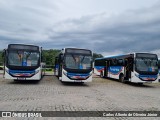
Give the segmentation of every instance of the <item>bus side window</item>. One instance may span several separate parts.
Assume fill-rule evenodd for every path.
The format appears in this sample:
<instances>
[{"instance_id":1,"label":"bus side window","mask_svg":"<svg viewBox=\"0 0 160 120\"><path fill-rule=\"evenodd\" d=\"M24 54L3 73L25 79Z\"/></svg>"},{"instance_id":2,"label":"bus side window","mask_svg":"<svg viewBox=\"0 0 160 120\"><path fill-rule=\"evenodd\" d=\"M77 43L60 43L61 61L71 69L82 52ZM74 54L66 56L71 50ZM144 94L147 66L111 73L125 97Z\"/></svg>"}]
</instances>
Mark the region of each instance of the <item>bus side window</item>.
<instances>
[{"instance_id":1,"label":"bus side window","mask_svg":"<svg viewBox=\"0 0 160 120\"><path fill-rule=\"evenodd\" d=\"M117 62L118 60L117 59L113 59L112 61L112 65L115 66L117 66Z\"/></svg>"},{"instance_id":2,"label":"bus side window","mask_svg":"<svg viewBox=\"0 0 160 120\"><path fill-rule=\"evenodd\" d=\"M124 64L124 63L123 59L119 59L118 61L118 65L123 66Z\"/></svg>"}]
</instances>

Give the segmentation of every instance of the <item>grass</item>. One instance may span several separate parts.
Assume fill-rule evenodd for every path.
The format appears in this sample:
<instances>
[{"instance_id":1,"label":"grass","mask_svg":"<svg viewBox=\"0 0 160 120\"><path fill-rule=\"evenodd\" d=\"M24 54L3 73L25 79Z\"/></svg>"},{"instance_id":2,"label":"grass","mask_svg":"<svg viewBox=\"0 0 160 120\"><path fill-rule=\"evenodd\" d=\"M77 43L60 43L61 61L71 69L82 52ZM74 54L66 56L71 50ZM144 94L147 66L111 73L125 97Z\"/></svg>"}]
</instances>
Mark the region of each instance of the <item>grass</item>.
<instances>
[{"instance_id":1,"label":"grass","mask_svg":"<svg viewBox=\"0 0 160 120\"><path fill-rule=\"evenodd\" d=\"M53 72L53 68L45 68L45 72Z\"/></svg>"}]
</instances>

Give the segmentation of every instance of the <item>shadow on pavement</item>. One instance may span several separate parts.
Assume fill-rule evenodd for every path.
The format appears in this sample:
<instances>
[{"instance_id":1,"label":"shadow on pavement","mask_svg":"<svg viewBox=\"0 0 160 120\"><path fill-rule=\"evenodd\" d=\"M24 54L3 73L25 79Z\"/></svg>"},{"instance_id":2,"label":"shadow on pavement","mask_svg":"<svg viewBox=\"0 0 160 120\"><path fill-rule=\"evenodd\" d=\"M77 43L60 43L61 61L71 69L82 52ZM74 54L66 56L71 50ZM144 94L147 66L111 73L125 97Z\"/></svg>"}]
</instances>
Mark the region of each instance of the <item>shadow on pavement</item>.
<instances>
[{"instance_id":1,"label":"shadow on pavement","mask_svg":"<svg viewBox=\"0 0 160 120\"><path fill-rule=\"evenodd\" d=\"M126 81L125 83L121 83L119 80L111 78L102 78L100 79L105 79L110 81L119 82L120 84L131 85L129 86L139 87L152 88L153 88L155 87L151 85L154 83L134 83Z\"/></svg>"},{"instance_id":2,"label":"shadow on pavement","mask_svg":"<svg viewBox=\"0 0 160 120\"><path fill-rule=\"evenodd\" d=\"M69 86L80 86L87 87L90 86L86 84L88 83L78 82L63 82L59 81L64 85Z\"/></svg>"},{"instance_id":3,"label":"shadow on pavement","mask_svg":"<svg viewBox=\"0 0 160 120\"><path fill-rule=\"evenodd\" d=\"M38 83L42 80L38 81L40 80L24 80L26 81L18 80L14 80L9 83L10 84L25 84L23 85L28 84L40 84Z\"/></svg>"}]
</instances>

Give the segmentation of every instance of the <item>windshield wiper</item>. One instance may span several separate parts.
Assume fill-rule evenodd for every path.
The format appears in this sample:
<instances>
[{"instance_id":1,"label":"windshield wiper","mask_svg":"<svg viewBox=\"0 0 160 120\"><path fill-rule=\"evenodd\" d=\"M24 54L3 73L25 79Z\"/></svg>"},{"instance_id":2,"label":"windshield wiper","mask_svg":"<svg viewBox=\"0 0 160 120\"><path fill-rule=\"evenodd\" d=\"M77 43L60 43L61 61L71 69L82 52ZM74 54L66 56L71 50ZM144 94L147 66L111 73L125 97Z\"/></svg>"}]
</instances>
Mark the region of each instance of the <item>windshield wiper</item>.
<instances>
[{"instance_id":1,"label":"windshield wiper","mask_svg":"<svg viewBox=\"0 0 160 120\"><path fill-rule=\"evenodd\" d=\"M81 62L82 63L85 57L84 55L82 59Z\"/></svg>"},{"instance_id":2,"label":"windshield wiper","mask_svg":"<svg viewBox=\"0 0 160 120\"><path fill-rule=\"evenodd\" d=\"M76 62L76 60L73 54L71 54L75 62Z\"/></svg>"},{"instance_id":3,"label":"windshield wiper","mask_svg":"<svg viewBox=\"0 0 160 120\"><path fill-rule=\"evenodd\" d=\"M31 53L30 51L28 55L26 55L26 60L27 62L28 58L31 54Z\"/></svg>"}]
</instances>

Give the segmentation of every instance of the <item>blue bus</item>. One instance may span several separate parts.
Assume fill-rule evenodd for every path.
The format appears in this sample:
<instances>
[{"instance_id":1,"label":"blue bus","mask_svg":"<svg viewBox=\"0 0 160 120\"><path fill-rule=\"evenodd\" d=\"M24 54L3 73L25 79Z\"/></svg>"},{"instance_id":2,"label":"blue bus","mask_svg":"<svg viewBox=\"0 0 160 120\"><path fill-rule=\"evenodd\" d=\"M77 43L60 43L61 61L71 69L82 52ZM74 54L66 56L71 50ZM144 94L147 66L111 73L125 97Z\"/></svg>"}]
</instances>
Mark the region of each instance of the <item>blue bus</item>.
<instances>
[{"instance_id":1,"label":"blue bus","mask_svg":"<svg viewBox=\"0 0 160 120\"><path fill-rule=\"evenodd\" d=\"M132 54L126 54L122 55L112 56L101 58L96 59L94 68L98 70L99 69L98 75L102 76L100 77L105 77L110 78L117 79L122 82L126 82L127 81L137 83L141 83L150 82L150 83L154 82L158 82L158 58L156 54L146 53L134 53Z\"/></svg>"},{"instance_id":2,"label":"blue bus","mask_svg":"<svg viewBox=\"0 0 160 120\"><path fill-rule=\"evenodd\" d=\"M54 74L58 77L60 81L65 82L82 82L80 83L87 82L91 82L92 80L92 55L93 57L92 51L87 49L71 48L64 48L58 55L55 59L55 61Z\"/></svg>"}]
</instances>

